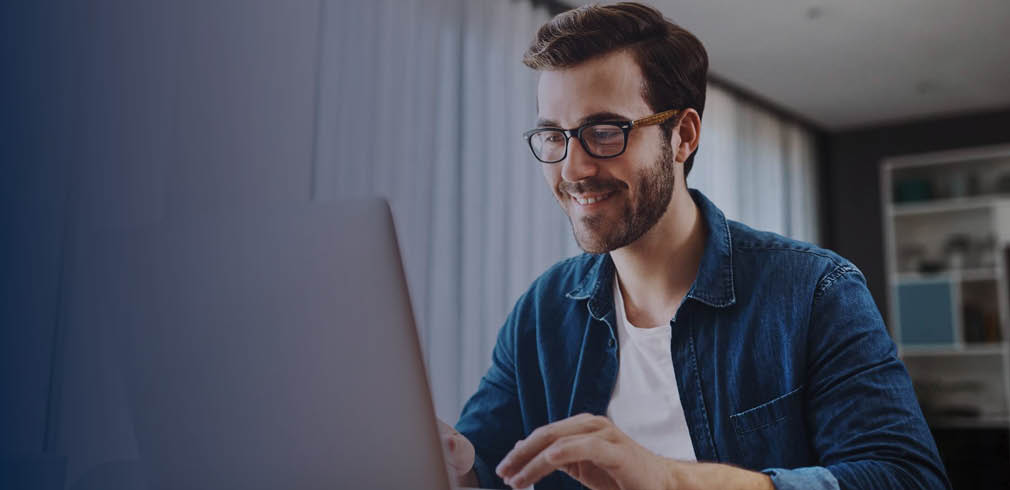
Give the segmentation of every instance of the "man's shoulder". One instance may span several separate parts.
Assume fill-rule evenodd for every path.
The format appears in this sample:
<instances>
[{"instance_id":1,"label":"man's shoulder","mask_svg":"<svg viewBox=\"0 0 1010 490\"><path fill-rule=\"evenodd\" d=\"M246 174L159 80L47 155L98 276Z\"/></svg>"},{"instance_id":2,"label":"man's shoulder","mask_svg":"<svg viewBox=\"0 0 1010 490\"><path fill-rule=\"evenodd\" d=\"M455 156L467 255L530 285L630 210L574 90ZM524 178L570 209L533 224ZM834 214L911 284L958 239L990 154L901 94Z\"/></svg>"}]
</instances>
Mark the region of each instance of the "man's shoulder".
<instances>
[{"instance_id":1,"label":"man's shoulder","mask_svg":"<svg viewBox=\"0 0 1010 490\"><path fill-rule=\"evenodd\" d=\"M833 251L807 242L787 237L773 232L757 230L737 221L728 221L731 235L734 255L741 259L767 267L777 266L794 268L796 273L805 270L820 277L834 273L851 272L862 276L858 268L850 261Z\"/></svg>"}]
</instances>

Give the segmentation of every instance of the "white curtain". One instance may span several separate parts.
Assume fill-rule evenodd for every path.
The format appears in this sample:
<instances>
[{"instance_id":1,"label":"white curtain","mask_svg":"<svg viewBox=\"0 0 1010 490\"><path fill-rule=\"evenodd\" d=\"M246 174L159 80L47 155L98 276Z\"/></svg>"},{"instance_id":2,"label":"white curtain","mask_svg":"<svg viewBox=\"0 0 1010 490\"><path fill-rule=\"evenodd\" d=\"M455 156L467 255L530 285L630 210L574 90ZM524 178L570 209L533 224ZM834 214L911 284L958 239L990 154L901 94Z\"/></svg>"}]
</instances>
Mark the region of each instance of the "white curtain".
<instances>
[{"instance_id":1,"label":"white curtain","mask_svg":"<svg viewBox=\"0 0 1010 490\"><path fill-rule=\"evenodd\" d=\"M427 360L437 411L442 418L453 421L488 366L497 331L518 296L539 273L559 258L577 253L567 222L544 184L540 169L519 137L535 118L536 74L521 65L521 57L537 27L550 17L527 2L496 0L352 0L325 4L313 198L325 200L336 196L379 194L391 201L415 312Z\"/></svg>"},{"instance_id":2,"label":"white curtain","mask_svg":"<svg viewBox=\"0 0 1010 490\"><path fill-rule=\"evenodd\" d=\"M815 137L811 131L793 121L783 119L711 83L707 89L700 144L694 166L688 178L688 185L703 191L728 217L758 229L771 231L812 243L819 243L817 195L818 184Z\"/></svg>"},{"instance_id":3,"label":"white curtain","mask_svg":"<svg viewBox=\"0 0 1010 490\"><path fill-rule=\"evenodd\" d=\"M380 194L391 201L439 416L452 422L488 367L496 334L514 302L536 276L557 260L579 253L566 218L555 202L519 134L535 120L535 73L521 65L521 56L537 29L550 15L526 1L486 0L350 0L324 6L313 196L323 200L345 195ZM702 190L730 216L761 228L816 242L816 178L812 136L806 130L743 101L716 87L709 87L700 152L687 183Z\"/></svg>"}]
</instances>

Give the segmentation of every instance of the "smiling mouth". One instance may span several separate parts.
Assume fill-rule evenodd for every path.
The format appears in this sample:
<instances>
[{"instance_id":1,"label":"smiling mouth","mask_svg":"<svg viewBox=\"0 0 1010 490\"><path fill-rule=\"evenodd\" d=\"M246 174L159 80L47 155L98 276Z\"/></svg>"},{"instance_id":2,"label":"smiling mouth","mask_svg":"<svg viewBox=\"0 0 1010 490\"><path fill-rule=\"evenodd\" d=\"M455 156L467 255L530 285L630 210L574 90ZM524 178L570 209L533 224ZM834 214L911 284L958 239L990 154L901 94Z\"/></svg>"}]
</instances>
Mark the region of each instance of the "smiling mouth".
<instances>
[{"instance_id":1,"label":"smiling mouth","mask_svg":"<svg viewBox=\"0 0 1010 490\"><path fill-rule=\"evenodd\" d=\"M610 191L610 192L599 194L575 196L570 194L573 200L577 202L581 206L589 206L606 200L616 193L616 191Z\"/></svg>"}]
</instances>

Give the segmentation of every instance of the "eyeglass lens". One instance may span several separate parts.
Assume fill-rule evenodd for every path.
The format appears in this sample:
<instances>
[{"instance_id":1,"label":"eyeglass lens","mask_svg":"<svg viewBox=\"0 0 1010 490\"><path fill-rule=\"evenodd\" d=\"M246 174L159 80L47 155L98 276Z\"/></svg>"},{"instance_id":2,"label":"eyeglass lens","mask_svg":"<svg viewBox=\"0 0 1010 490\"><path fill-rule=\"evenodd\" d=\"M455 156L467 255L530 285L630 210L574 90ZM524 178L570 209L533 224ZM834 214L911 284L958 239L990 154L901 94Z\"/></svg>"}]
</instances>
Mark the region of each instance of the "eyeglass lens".
<instances>
[{"instance_id":1,"label":"eyeglass lens","mask_svg":"<svg viewBox=\"0 0 1010 490\"><path fill-rule=\"evenodd\" d=\"M621 127L610 124L595 124L583 128L581 132L581 139L585 148L591 156L604 158L618 155L623 151L625 144L625 132ZM567 139L563 131L551 130L545 130L533 134L530 140L530 145L536 157L545 162L556 162L561 160L565 157L567 148Z\"/></svg>"}]
</instances>

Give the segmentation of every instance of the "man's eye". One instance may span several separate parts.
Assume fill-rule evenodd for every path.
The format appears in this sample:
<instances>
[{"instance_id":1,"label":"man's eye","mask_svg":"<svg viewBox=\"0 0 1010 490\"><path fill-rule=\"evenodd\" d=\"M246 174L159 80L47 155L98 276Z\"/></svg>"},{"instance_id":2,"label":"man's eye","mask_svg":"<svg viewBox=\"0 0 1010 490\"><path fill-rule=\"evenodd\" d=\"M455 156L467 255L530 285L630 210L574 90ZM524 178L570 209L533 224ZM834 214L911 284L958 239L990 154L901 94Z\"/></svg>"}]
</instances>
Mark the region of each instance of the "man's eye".
<instances>
[{"instance_id":1,"label":"man's eye","mask_svg":"<svg viewBox=\"0 0 1010 490\"><path fill-rule=\"evenodd\" d=\"M560 135L556 134L551 134L545 137L545 141L549 143L557 143L561 142L564 138Z\"/></svg>"}]
</instances>

